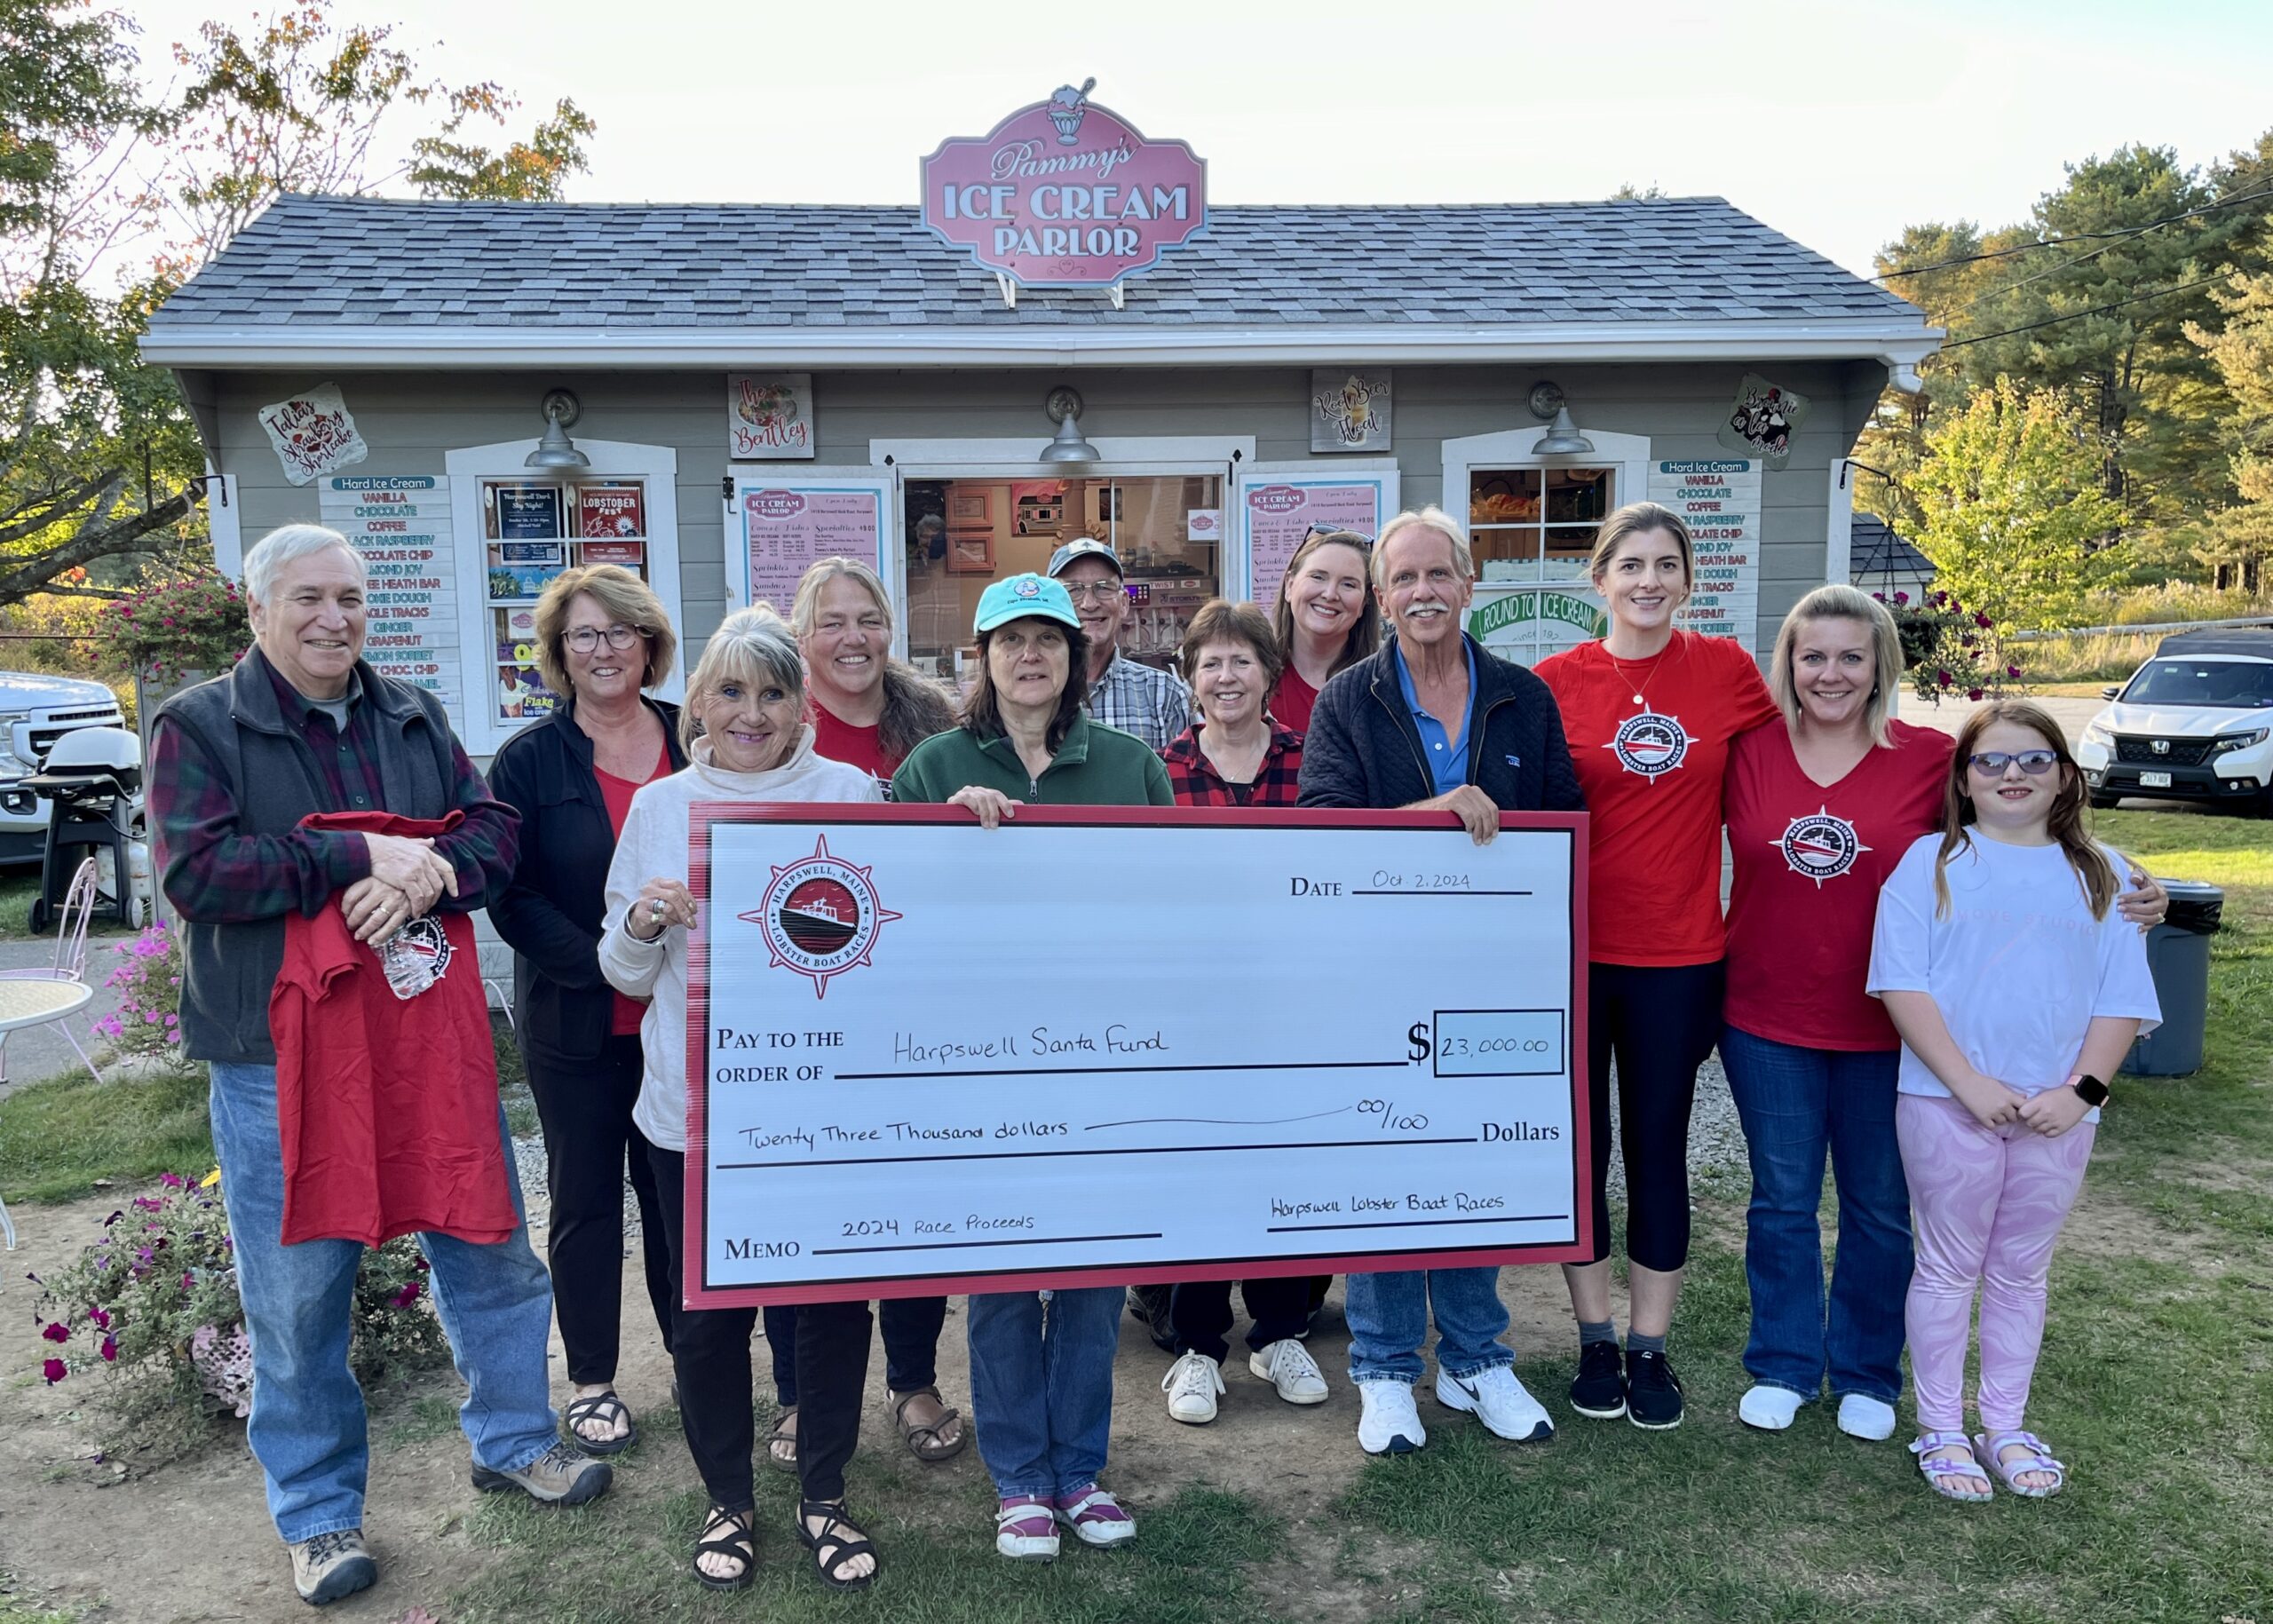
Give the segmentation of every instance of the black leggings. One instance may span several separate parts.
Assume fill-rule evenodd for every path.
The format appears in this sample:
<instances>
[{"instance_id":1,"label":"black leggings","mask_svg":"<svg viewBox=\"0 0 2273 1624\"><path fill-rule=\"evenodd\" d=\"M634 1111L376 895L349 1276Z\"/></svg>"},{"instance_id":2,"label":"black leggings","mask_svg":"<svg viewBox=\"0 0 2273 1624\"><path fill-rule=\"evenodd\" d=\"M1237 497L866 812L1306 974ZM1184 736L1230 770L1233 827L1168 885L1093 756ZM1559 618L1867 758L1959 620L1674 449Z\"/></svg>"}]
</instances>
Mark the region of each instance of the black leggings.
<instances>
[{"instance_id":1,"label":"black leggings","mask_svg":"<svg viewBox=\"0 0 2273 1624\"><path fill-rule=\"evenodd\" d=\"M1725 966L1719 963L1667 967L1635 967L1595 963L1588 966L1588 1058L1595 1263L1610 1256L1607 1187L1611 1151L1611 1077L1613 1052L1617 1065L1620 1134L1627 1185L1627 1255L1630 1262L1662 1273L1679 1270L1686 1263L1691 1229L1687 1147L1697 1070L1712 1051L1720 1030Z\"/></svg>"},{"instance_id":2,"label":"black leggings","mask_svg":"<svg viewBox=\"0 0 2273 1624\"><path fill-rule=\"evenodd\" d=\"M622 1303L623 1186L628 1174L640 1214L646 1291L666 1352L669 1350L673 1316L669 1258L647 1143L631 1120L644 1071L638 1035L610 1036L594 1059L567 1060L523 1044L525 1065L545 1141L550 1213L547 1255L568 1379L577 1385L612 1382L617 1372Z\"/></svg>"},{"instance_id":3,"label":"black leggings","mask_svg":"<svg viewBox=\"0 0 2273 1624\"><path fill-rule=\"evenodd\" d=\"M946 1311L946 1297L886 1299L878 1303L875 1313L886 1357L886 1382L891 1391L905 1395L937 1385L936 1353ZM778 1404L785 1410L800 1406L796 1351L800 1309L796 1305L777 1305L762 1310L764 1329L772 1351L772 1370Z\"/></svg>"},{"instance_id":4,"label":"black leggings","mask_svg":"<svg viewBox=\"0 0 2273 1624\"><path fill-rule=\"evenodd\" d=\"M675 1321L672 1351L686 1440L712 1504L731 1512L753 1509L755 1428L750 1345L760 1313L756 1308L696 1310L678 1308ZM844 1494L843 1473L856 1446L872 1335L872 1315L866 1301L800 1305L796 1319L796 1371L800 1397L797 1451L802 1497L809 1500L836 1501ZM671 1301L679 1302L685 1260L683 1153L650 1147L669 1242Z\"/></svg>"}]
</instances>

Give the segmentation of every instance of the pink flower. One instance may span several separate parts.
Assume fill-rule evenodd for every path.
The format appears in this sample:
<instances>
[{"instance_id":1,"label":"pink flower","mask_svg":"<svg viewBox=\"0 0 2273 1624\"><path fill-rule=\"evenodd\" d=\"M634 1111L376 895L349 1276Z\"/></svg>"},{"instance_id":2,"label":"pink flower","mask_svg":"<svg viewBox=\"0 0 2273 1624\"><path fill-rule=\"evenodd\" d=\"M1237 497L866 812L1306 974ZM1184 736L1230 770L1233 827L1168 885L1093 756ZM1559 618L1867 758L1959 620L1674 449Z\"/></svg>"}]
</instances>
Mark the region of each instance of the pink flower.
<instances>
[{"instance_id":1,"label":"pink flower","mask_svg":"<svg viewBox=\"0 0 2273 1624\"><path fill-rule=\"evenodd\" d=\"M65 1379L67 1374L67 1367L61 1359L49 1358L44 1361L43 1371L44 1378L47 1383L52 1385Z\"/></svg>"},{"instance_id":2,"label":"pink flower","mask_svg":"<svg viewBox=\"0 0 2273 1624\"><path fill-rule=\"evenodd\" d=\"M170 1172L161 1174L160 1183L165 1187L170 1189L181 1189L186 1187L187 1182L182 1176Z\"/></svg>"},{"instance_id":3,"label":"pink flower","mask_svg":"<svg viewBox=\"0 0 2273 1624\"><path fill-rule=\"evenodd\" d=\"M89 1318L98 1328L107 1331L112 1324L112 1315L101 1307L91 1307L89 1311Z\"/></svg>"},{"instance_id":4,"label":"pink flower","mask_svg":"<svg viewBox=\"0 0 2273 1624\"><path fill-rule=\"evenodd\" d=\"M1910 601L1908 593L1901 591L1897 591L1894 594L1893 600L1897 605L1905 605Z\"/></svg>"},{"instance_id":5,"label":"pink flower","mask_svg":"<svg viewBox=\"0 0 2273 1624\"><path fill-rule=\"evenodd\" d=\"M1954 679L1952 673L1945 669L1938 669L1936 674L1937 684L1944 689L1952 685Z\"/></svg>"},{"instance_id":6,"label":"pink flower","mask_svg":"<svg viewBox=\"0 0 2273 1624\"><path fill-rule=\"evenodd\" d=\"M422 1287L417 1280L405 1284L391 1299L392 1305L399 1309L409 1308L421 1295Z\"/></svg>"},{"instance_id":7,"label":"pink flower","mask_svg":"<svg viewBox=\"0 0 2273 1624\"><path fill-rule=\"evenodd\" d=\"M194 1288L195 1278L193 1271L185 1271L181 1276L180 1282L181 1288L186 1291Z\"/></svg>"},{"instance_id":8,"label":"pink flower","mask_svg":"<svg viewBox=\"0 0 2273 1624\"><path fill-rule=\"evenodd\" d=\"M1991 617L1983 613L1976 612L1973 618L1977 627L1983 630L1991 630L1993 626L1993 622Z\"/></svg>"},{"instance_id":9,"label":"pink flower","mask_svg":"<svg viewBox=\"0 0 2273 1624\"><path fill-rule=\"evenodd\" d=\"M138 1197L134 1199L133 1205L137 1209L146 1212L155 1213L163 1210L163 1202L158 1199L147 1197Z\"/></svg>"},{"instance_id":10,"label":"pink flower","mask_svg":"<svg viewBox=\"0 0 2273 1624\"><path fill-rule=\"evenodd\" d=\"M2023 674L2022 669L2016 665L2008 664L2006 669L2006 674L2008 678L2016 680L2022 677Z\"/></svg>"},{"instance_id":11,"label":"pink flower","mask_svg":"<svg viewBox=\"0 0 2273 1624\"><path fill-rule=\"evenodd\" d=\"M1968 691L1968 696L1970 701L1978 701L1984 698L1984 691L1977 686Z\"/></svg>"},{"instance_id":12,"label":"pink flower","mask_svg":"<svg viewBox=\"0 0 2273 1624\"><path fill-rule=\"evenodd\" d=\"M106 1335L102 1340L99 1350L101 1358L107 1362L115 1362L117 1356L117 1345L115 1338Z\"/></svg>"},{"instance_id":13,"label":"pink flower","mask_svg":"<svg viewBox=\"0 0 2273 1624\"><path fill-rule=\"evenodd\" d=\"M59 1344L67 1342L70 1335L68 1329L59 1322L50 1322L42 1332L43 1338Z\"/></svg>"}]
</instances>

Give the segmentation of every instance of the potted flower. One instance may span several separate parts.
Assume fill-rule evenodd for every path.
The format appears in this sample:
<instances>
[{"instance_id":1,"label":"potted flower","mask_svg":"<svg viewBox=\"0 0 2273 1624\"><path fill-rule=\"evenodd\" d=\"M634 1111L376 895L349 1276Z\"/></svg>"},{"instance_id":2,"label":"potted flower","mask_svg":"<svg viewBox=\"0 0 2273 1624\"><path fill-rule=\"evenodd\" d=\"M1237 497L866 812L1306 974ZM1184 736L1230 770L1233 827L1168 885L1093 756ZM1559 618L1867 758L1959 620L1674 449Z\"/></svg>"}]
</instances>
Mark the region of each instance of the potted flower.
<instances>
[{"instance_id":1,"label":"potted flower","mask_svg":"<svg viewBox=\"0 0 2273 1624\"><path fill-rule=\"evenodd\" d=\"M2001 694L2008 684L2020 682L2024 671L2005 654L1997 626L1990 615L1966 607L1952 592L1936 590L1917 603L1906 592L1873 593L1895 620L1913 689L1920 697L1937 704L1945 696L1963 695L1973 701Z\"/></svg>"},{"instance_id":2,"label":"potted flower","mask_svg":"<svg viewBox=\"0 0 2273 1624\"><path fill-rule=\"evenodd\" d=\"M115 643L135 672L139 713L146 724L167 695L194 682L230 669L253 641L245 599L236 583L211 570L198 570L174 579L148 584L127 597L107 602L98 620L99 631Z\"/></svg>"}]
</instances>

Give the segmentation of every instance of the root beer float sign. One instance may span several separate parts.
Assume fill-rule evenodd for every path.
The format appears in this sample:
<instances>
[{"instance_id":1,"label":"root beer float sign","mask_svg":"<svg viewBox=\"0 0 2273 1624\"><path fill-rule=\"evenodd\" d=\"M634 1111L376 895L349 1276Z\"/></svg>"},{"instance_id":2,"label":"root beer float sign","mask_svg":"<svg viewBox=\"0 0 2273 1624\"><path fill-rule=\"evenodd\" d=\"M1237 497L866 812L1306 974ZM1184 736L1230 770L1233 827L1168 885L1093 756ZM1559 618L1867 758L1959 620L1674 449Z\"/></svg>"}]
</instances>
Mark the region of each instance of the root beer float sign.
<instances>
[{"instance_id":1,"label":"root beer float sign","mask_svg":"<svg viewBox=\"0 0 2273 1624\"><path fill-rule=\"evenodd\" d=\"M1181 245L1205 228L1205 164L1183 140L1150 141L1118 115L1087 99L1095 80L1060 87L1049 100L1014 112L982 138L951 138L922 162L923 224L945 242L968 251L976 264L1027 287L1104 287L1154 266L1164 250Z\"/></svg>"}]
</instances>

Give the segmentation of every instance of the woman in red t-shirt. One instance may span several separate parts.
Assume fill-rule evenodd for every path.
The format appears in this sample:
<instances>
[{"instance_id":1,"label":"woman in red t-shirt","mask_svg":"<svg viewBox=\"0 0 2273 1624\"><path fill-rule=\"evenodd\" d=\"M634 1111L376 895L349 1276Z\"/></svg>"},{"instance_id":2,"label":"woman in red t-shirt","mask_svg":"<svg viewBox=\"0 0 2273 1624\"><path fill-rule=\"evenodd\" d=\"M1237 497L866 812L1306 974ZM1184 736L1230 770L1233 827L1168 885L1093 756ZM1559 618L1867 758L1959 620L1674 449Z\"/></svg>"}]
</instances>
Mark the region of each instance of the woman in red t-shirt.
<instances>
[{"instance_id":1,"label":"woman in red t-shirt","mask_svg":"<svg viewBox=\"0 0 2273 1624\"><path fill-rule=\"evenodd\" d=\"M1579 1413L1657 1430L1679 1424L1684 1399L1664 1349L1689 1248L1688 1131L1697 1071L1721 1034L1724 939L1719 899L1723 777L1731 740L1778 714L1753 658L1736 642L1675 629L1674 615L1692 590L1694 555L1686 526L1670 509L1643 502L1615 511L1600 530L1589 569L1610 609L1608 636L1545 660L1535 669L1556 694L1590 818L1588 1029L1594 1260L1564 1268L1582 1347L1570 1399ZM1611 1304L1607 1185L1611 1137L1611 1064L1617 1058L1620 1134L1627 1180L1631 1319L1622 1368Z\"/></svg>"},{"instance_id":2,"label":"woman in red t-shirt","mask_svg":"<svg viewBox=\"0 0 2273 1624\"><path fill-rule=\"evenodd\" d=\"M1809 593L1786 618L1771 658L1770 685L1785 715L1740 737L1730 754L1724 804L1735 875L1727 921L1728 981L1721 1053L1746 1137L1753 1177L1746 1257L1752 1318L1744 1363L1754 1383L1739 1402L1739 1418L1754 1428L1780 1431L1830 1382L1842 1432L1873 1441L1893 1434L1905 1332L1904 1303L1913 1265L1909 1201L1894 1125L1899 1040L1880 1002L1864 992L1880 889L1913 841L1942 826L1952 736L1889 717L1904 665L1897 627L1886 606L1849 585L1830 584ZM1826 1304L1818 1215L1827 1153L1839 1198L1839 1243ZM2126 916L2151 923L2167 905L2158 885L2126 896Z\"/></svg>"},{"instance_id":3,"label":"woman in red t-shirt","mask_svg":"<svg viewBox=\"0 0 2273 1624\"><path fill-rule=\"evenodd\" d=\"M1283 666L1271 698L1269 716L1297 733L1306 733L1318 693L1333 676L1377 652L1381 638L1381 610L1368 586L1369 539L1355 531L1313 533L1301 543L1282 576L1273 620Z\"/></svg>"}]
</instances>

